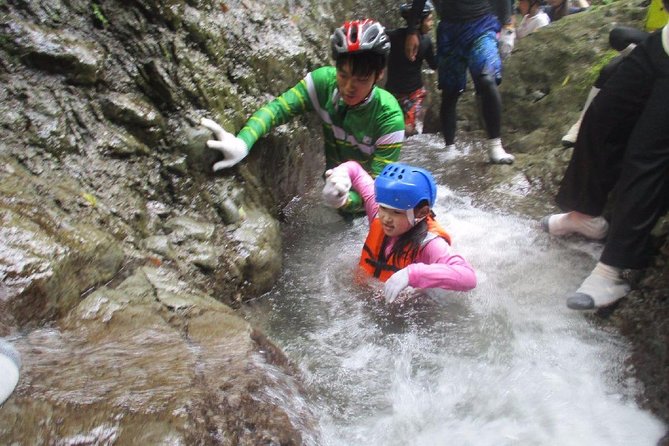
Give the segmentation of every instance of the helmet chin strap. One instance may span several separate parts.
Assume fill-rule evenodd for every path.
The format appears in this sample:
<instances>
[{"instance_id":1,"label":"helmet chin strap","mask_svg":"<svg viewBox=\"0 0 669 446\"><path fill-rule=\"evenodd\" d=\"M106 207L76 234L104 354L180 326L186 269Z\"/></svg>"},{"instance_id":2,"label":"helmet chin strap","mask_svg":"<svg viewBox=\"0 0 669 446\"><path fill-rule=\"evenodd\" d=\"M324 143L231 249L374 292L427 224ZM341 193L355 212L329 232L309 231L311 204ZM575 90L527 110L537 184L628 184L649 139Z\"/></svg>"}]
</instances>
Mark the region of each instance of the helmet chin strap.
<instances>
[{"instance_id":1,"label":"helmet chin strap","mask_svg":"<svg viewBox=\"0 0 669 446\"><path fill-rule=\"evenodd\" d=\"M411 227L415 226L418 223L425 219L425 217L420 218L416 219L415 217L414 210L410 209L406 211L406 216Z\"/></svg>"}]
</instances>

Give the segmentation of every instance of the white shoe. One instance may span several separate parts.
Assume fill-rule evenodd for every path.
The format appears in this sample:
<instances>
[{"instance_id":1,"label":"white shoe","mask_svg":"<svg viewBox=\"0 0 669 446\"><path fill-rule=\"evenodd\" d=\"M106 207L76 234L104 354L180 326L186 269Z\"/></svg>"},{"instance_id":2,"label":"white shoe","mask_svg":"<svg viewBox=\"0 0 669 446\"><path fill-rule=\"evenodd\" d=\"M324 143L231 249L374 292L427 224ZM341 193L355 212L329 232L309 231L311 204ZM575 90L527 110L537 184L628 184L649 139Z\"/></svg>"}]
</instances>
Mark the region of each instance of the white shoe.
<instances>
[{"instance_id":1,"label":"white shoe","mask_svg":"<svg viewBox=\"0 0 669 446\"><path fill-rule=\"evenodd\" d=\"M486 141L487 148L489 157L491 163L496 164L512 164L516 158L511 154L507 153L502 146L500 138L494 138Z\"/></svg>"},{"instance_id":2,"label":"white shoe","mask_svg":"<svg viewBox=\"0 0 669 446\"><path fill-rule=\"evenodd\" d=\"M628 282L621 277L621 269L598 262L593 270L575 293L567 298L566 303L569 308L577 310L588 310L606 307L616 302L625 296L630 292L631 288Z\"/></svg>"},{"instance_id":3,"label":"white shoe","mask_svg":"<svg viewBox=\"0 0 669 446\"><path fill-rule=\"evenodd\" d=\"M566 213L549 215L545 217L541 220L541 225L544 231L557 236L565 236L573 233L577 233L593 240L600 240L606 237L608 230L608 223L602 216L594 217L575 211Z\"/></svg>"},{"instance_id":4,"label":"white shoe","mask_svg":"<svg viewBox=\"0 0 669 446\"><path fill-rule=\"evenodd\" d=\"M562 137L561 141L563 146L568 148L569 147L573 147L575 144L582 120L580 117L570 128L566 134Z\"/></svg>"},{"instance_id":5,"label":"white shoe","mask_svg":"<svg viewBox=\"0 0 669 446\"><path fill-rule=\"evenodd\" d=\"M17 384L19 379L19 371L21 367L21 362L19 353L10 343L0 338L0 405L11 395Z\"/></svg>"}]
</instances>

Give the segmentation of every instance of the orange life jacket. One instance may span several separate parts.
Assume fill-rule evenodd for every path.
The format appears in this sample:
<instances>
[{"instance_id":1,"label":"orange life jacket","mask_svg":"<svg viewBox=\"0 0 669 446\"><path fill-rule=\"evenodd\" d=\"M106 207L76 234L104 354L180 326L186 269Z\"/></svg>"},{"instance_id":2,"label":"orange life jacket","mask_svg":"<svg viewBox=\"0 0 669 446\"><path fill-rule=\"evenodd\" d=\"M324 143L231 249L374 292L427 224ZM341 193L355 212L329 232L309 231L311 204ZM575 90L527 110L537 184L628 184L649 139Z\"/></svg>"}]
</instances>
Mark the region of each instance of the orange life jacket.
<instances>
[{"instance_id":1,"label":"orange life jacket","mask_svg":"<svg viewBox=\"0 0 669 446\"><path fill-rule=\"evenodd\" d=\"M390 264L384 253L388 237L384 233L379 218L375 218L370 225L370 229L363 247L359 264L364 271L384 282L395 272L414 262L415 258L411 258L408 256L393 256ZM421 249L430 241L437 237L443 237L450 245L451 241L450 236L431 215L426 218L428 226L426 235L421 244Z\"/></svg>"}]
</instances>

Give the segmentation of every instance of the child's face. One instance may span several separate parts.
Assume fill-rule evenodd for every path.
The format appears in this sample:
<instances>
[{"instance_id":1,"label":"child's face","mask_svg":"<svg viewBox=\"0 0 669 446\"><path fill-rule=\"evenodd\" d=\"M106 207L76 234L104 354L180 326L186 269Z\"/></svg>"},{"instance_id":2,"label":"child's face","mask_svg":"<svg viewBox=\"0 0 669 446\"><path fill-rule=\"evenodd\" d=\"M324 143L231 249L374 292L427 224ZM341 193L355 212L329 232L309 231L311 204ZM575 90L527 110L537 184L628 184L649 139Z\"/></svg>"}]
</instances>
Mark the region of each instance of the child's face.
<instances>
[{"instance_id":1,"label":"child's face","mask_svg":"<svg viewBox=\"0 0 669 446\"><path fill-rule=\"evenodd\" d=\"M433 28L434 22L433 14L430 14L422 21L420 30L422 34L426 34L430 32Z\"/></svg>"},{"instance_id":2,"label":"child's face","mask_svg":"<svg viewBox=\"0 0 669 446\"><path fill-rule=\"evenodd\" d=\"M530 9L529 0L519 0L518 3L518 8L521 14L524 15L528 14Z\"/></svg>"},{"instance_id":3,"label":"child's face","mask_svg":"<svg viewBox=\"0 0 669 446\"><path fill-rule=\"evenodd\" d=\"M397 210L385 207L380 205L378 211L378 217L381 221L384 234L390 237L396 237L401 235L408 231L412 227L408 220L406 211Z\"/></svg>"},{"instance_id":4,"label":"child's face","mask_svg":"<svg viewBox=\"0 0 669 446\"><path fill-rule=\"evenodd\" d=\"M352 74L351 64L346 64L337 69L337 82L338 88L346 105L350 106L354 106L359 104L368 96L375 84L378 78L378 76L374 74L367 76L356 76Z\"/></svg>"}]
</instances>

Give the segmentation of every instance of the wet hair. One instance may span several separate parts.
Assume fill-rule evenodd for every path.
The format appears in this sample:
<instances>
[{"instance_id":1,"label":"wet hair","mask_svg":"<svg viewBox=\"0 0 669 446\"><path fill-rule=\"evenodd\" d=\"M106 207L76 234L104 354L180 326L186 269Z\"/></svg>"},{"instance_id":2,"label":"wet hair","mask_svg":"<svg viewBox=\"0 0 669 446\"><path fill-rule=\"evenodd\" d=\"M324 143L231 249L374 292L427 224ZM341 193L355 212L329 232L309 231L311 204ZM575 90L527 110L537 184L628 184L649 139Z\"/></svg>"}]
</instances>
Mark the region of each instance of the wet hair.
<instances>
[{"instance_id":1,"label":"wet hair","mask_svg":"<svg viewBox=\"0 0 669 446\"><path fill-rule=\"evenodd\" d=\"M424 218L405 233L399 236L392 249L388 259L389 263L394 258L401 260L405 259L411 261L416 258L423 247L423 242L427 233L428 226L427 223L427 218ZM423 207L429 205L427 200L423 200L414 208L414 212L416 212ZM430 209L429 212L430 216L434 218L435 214Z\"/></svg>"},{"instance_id":2,"label":"wet hair","mask_svg":"<svg viewBox=\"0 0 669 446\"><path fill-rule=\"evenodd\" d=\"M352 75L357 76L366 77L372 75L379 75L386 66L387 59L384 55L368 51L363 52L342 54L336 59L336 65L337 69L341 69L350 63Z\"/></svg>"}]
</instances>

